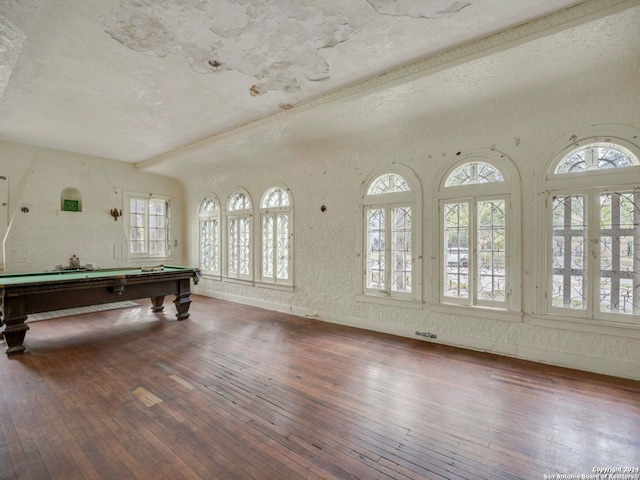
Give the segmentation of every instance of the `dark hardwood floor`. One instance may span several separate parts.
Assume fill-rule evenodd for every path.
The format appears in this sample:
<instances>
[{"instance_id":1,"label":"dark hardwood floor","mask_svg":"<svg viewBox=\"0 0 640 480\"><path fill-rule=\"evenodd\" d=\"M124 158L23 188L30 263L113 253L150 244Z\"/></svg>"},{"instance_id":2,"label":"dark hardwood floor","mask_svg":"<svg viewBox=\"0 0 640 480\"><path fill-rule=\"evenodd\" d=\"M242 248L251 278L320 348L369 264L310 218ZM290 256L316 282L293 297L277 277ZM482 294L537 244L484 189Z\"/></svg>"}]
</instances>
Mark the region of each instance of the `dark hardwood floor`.
<instances>
[{"instance_id":1,"label":"dark hardwood floor","mask_svg":"<svg viewBox=\"0 0 640 480\"><path fill-rule=\"evenodd\" d=\"M148 305L30 323L25 343L29 352L12 358L0 355L0 479L317 479L543 479L545 475L590 475L595 467L632 467L640 465L640 383L447 347L348 328L193 295L190 320L175 322L173 306L169 301L165 313L153 314Z\"/></svg>"}]
</instances>

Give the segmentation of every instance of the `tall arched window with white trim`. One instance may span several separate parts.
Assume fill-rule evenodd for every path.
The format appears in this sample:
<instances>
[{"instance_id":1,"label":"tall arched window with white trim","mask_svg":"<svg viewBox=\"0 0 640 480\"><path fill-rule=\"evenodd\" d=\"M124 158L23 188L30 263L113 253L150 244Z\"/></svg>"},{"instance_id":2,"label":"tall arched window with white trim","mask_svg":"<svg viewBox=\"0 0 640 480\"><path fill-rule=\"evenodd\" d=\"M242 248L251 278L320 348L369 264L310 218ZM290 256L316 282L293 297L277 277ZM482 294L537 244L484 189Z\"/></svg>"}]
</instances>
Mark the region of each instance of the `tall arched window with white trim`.
<instances>
[{"instance_id":1,"label":"tall arched window with white trim","mask_svg":"<svg viewBox=\"0 0 640 480\"><path fill-rule=\"evenodd\" d=\"M214 196L210 196L203 199L200 204L199 213L199 230L200 252L200 268L204 274L220 275L220 209L218 199Z\"/></svg>"},{"instance_id":2,"label":"tall arched window with white trim","mask_svg":"<svg viewBox=\"0 0 640 480\"><path fill-rule=\"evenodd\" d=\"M248 193L245 191L238 191L230 196L227 206L227 274L229 277L247 280L252 280L252 239L251 235L252 227L252 203Z\"/></svg>"},{"instance_id":3,"label":"tall arched window with white trim","mask_svg":"<svg viewBox=\"0 0 640 480\"><path fill-rule=\"evenodd\" d=\"M267 190L263 196L260 207L261 227L261 282L280 285L292 285L292 271L293 207L291 192L285 187L276 186Z\"/></svg>"},{"instance_id":4,"label":"tall arched window with white trim","mask_svg":"<svg viewBox=\"0 0 640 480\"><path fill-rule=\"evenodd\" d=\"M590 137L565 148L551 164L545 185L547 214L547 284L546 288L547 312L596 321L640 324L640 150L637 146L620 139Z\"/></svg>"},{"instance_id":5,"label":"tall arched window with white trim","mask_svg":"<svg viewBox=\"0 0 640 480\"><path fill-rule=\"evenodd\" d=\"M519 237L513 213L514 196L517 200L517 173L509 160L498 152L492 151L481 154L470 154L447 170L442 178L438 192L439 202L440 231L439 248L439 301L443 304L453 304L472 307L486 307L517 311L520 302L518 275Z\"/></svg>"},{"instance_id":6,"label":"tall arched window with white trim","mask_svg":"<svg viewBox=\"0 0 640 480\"><path fill-rule=\"evenodd\" d=\"M421 189L415 174L408 169L397 167L376 175L364 185L363 200L363 263L363 281L362 292L364 296L403 300L421 300Z\"/></svg>"}]
</instances>

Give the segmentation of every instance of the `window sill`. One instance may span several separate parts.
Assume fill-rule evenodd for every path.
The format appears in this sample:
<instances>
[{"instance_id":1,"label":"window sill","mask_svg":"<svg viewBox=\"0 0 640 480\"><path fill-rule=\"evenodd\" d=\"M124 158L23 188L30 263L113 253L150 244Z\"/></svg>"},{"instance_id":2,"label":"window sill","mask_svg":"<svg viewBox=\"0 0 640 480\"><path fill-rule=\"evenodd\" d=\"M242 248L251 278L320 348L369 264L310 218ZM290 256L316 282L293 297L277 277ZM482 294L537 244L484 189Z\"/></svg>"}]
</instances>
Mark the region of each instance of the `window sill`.
<instances>
[{"instance_id":1,"label":"window sill","mask_svg":"<svg viewBox=\"0 0 640 480\"><path fill-rule=\"evenodd\" d=\"M532 324L536 326L577 331L583 332L627 337L628 338L640 338L640 324L634 324L606 321L600 321L581 318L564 317L550 314L551 315L534 315L532 318Z\"/></svg>"},{"instance_id":2,"label":"window sill","mask_svg":"<svg viewBox=\"0 0 640 480\"><path fill-rule=\"evenodd\" d=\"M406 298L408 299L393 298L386 296L379 296L371 295L359 294L356 296L356 300L361 302L388 305L421 310L423 307L423 302L418 300L412 299Z\"/></svg>"},{"instance_id":3,"label":"window sill","mask_svg":"<svg viewBox=\"0 0 640 480\"><path fill-rule=\"evenodd\" d=\"M277 284L265 282L257 282L254 284L258 287L268 289L291 292L295 291L293 285Z\"/></svg>"},{"instance_id":4,"label":"window sill","mask_svg":"<svg viewBox=\"0 0 640 480\"><path fill-rule=\"evenodd\" d=\"M250 279L246 279L231 277L224 277L223 280L224 282L237 284L249 286L254 286L254 281Z\"/></svg>"},{"instance_id":5,"label":"window sill","mask_svg":"<svg viewBox=\"0 0 640 480\"><path fill-rule=\"evenodd\" d=\"M431 311L436 312L460 315L495 320L514 322L522 322L523 313L519 311L513 311L487 307L477 306L466 306L440 303L429 306Z\"/></svg>"},{"instance_id":6,"label":"window sill","mask_svg":"<svg viewBox=\"0 0 640 480\"><path fill-rule=\"evenodd\" d=\"M128 261L133 264L145 264L151 261L155 265L160 264L171 265L171 260L175 257L167 256L147 256L143 255L129 254Z\"/></svg>"},{"instance_id":7,"label":"window sill","mask_svg":"<svg viewBox=\"0 0 640 480\"><path fill-rule=\"evenodd\" d=\"M216 281L220 281L222 280L222 276L219 274L211 273L201 272L201 278L204 279L212 280Z\"/></svg>"}]
</instances>

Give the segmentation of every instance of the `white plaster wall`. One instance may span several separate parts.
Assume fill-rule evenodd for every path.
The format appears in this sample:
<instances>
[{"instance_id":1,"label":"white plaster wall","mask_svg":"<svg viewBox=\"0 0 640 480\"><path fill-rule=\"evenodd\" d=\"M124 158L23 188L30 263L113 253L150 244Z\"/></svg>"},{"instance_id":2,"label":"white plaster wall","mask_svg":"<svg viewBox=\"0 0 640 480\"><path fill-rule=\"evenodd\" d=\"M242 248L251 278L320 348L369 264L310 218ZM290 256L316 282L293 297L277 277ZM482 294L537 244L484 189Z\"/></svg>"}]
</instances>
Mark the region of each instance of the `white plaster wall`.
<instances>
[{"instance_id":1,"label":"white plaster wall","mask_svg":"<svg viewBox=\"0 0 640 480\"><path fill-rule=\"evenodd\" d=\"M0 141L0 174L9 178L9 226L4 242L5 273L43 271L53 270L57 265L68 265L70 256L77 255L82 264L89 263L102 268L136 264L152 264L153 260L133 260L128 258L128 245L123 219L114 220L109 213L111 208L123 209L123 191L145 192L173 197L171 209L172 256L163 263L183 264L183 195L181 185L172 179L137 171L133 164L97 158ZM61 191L70 187L79 190L82 196L82 213L60 212ZM114 258L115 244L122 245L123 255L121 259ZM173 247L173 241L178 241L178 247Z\"/></svg>"},{"instance_id":2,"label":"white plaster wall","mask_svg":"<svg viewBox=\"0 0 640 480\"><path fill-rule=\"evenodd\" d=\"M417 329L435 333L439 342L640 380L640 339L537 326L531 322L537 307L536 273L544 261L536 254L536 218L537 196L535 184L553 153L552 146L584 127L602 124L622 124L640 128L638 101L637 65L612 62L611 68L588 71L577 77L559 78L549 84L528 86L526 90L505 91L500 97L483 98L474 104L443 112L417 112L410 122L374 131L308 143L298 150L273 148L252 161L237 163L218 163L182 180L188 185L186 203L188 211L189 264L198 264L198 205L203 196L213 193L218 196L224 209L228 196L240 185L250 192L256 206L266 188L277 181L290 187L294 198L295 222L294 292L285 292L204 278L196 290L207 295L315 317L323 320L413 337ZM438 220L433 218L437 172L455 158L457 152L469 152L490 146L506 154L515 164L521 175L522 195L523 321L519 323L439 313L431 310L436 266L430 258L436 254L433 232ZM411 167L423 183L424 292L425 304L422 310L357 302L356 295L358 270L356 260L358 207L361 185L367 175L393 163L398 162ZM331 113L338 121L349 117L352 105L346 104L331 109ZM324 214L319 208L324 204L328 208Z\"/></svg>"}]
</instances>

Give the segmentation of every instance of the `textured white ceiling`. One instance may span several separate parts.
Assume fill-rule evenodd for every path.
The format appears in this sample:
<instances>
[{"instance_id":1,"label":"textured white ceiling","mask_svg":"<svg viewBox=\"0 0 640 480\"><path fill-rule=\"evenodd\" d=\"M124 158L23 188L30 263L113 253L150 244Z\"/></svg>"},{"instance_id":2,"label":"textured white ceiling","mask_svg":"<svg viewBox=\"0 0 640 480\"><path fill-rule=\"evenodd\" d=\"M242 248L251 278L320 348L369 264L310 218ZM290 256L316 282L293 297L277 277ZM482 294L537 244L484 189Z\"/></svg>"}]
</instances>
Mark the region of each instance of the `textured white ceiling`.
<instances>
[{"instance_id":1,"label":"textured white ceiling","mask_svg":"<svg viewBox=\"0 0 640 480\"><path fill-rule=\"evenodd\" d=\"M190 144L233 145L236 153L250 155L275 142L331 135L338 129L361 128L373 123L410 118L419 109L443 109L513 83L532 82L551 73L539 69L540 56L548 56L558 71L580 67L566 49L540 43L539 38L617 11L616 26L626 37L611 38L611 32L581 32L565 38L579 49L592 48L599 55L616 55L621 43L637 42L638 1L608 0L580 2L572 0L255 0L0 0L0 139L131 162L150 168L168 161L183 162L189 158ZM345 120L339 110L318 122L329 105L338 106L353 101ZM456 75L438 75L443 69L458 68ZM517 26L537 20L529 31ZM505 50L510 46L519 46L516 55ZM321 115L311 120L310 109Z\"/></svg>"}]
</instances>

